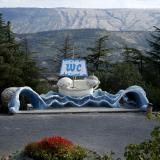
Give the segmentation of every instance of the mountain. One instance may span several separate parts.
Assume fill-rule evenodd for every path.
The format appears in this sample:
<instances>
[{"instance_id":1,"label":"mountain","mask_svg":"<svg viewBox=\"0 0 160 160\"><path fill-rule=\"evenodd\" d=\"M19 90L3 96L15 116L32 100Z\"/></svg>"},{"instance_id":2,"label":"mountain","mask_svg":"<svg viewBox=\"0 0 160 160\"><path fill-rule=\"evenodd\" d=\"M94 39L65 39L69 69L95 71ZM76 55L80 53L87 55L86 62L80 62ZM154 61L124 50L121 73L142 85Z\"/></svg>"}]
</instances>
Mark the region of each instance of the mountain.
<instances>
[{"instance_id":1,"label":"mountain","mask_svg":"<svg viewBox=\"0 0 160 160\"><path fill-rule=\"evenodd\" d=\"M3 13L5 20L11 21L14 33L32 33L46 31L54 30L75 29L83 29L90 28L101 29L105 29L111 31L150 31L154 29L153 26L160 27L160 9L84 9L62 8L0 8L0 12Z\"/></svg>"},{"instance_id":2,"label":"mountain","mask_svg":"<svg viewBox=\"0 0 160 160\"><path fill-rule=\"evenodd\" d=\"M123 59L122 54L123 48L127 46L129 47L136 48L144 52L149 49L147 39L150 39L150 33L154 30L154 26L160 27L160 9L84 9L62 8L0 8L0 13L3 13L4 19L7 21L11 21L13 32L16 33L17 40L22 41L27 40L28 49L32 52L31 56L37 61L38 65L42 68L47 68L46 75L47 71L49 74L58 71L59 69L57 66L57 55L60 54L56 48L62 46L66 36L69 35L74 45L75 51L81 57L85 56L89 53L87 49L89 47L93 47L97 38L103 35L108 35L108 40L106 46L111 49L108 57L107 57L109 61L115 62Z\"/></svg>"},{"instance_id":3,"label":"mountain","mask_svg":"<svg viewBox=\"0 0 160 160\"><path fill-rule=\"evenodd\" d=\"M75 30L70 30L50 31L28 34L18 34L16 39L23 42L25 38L26 40L27 38L27 44L29 49L32 53L31 55L37 62L41 68L47 68L47 72L52 73L58 71L59 71L59 69L56 64L57 63L56 59L58 54L60 54L56 48L58 47L59 48L63 46L64 40L67 35L69 35L72 44L74 44L74 52L78 54L81 57L86 56L90 52L86 49L89 47L94 47L96 39L103 35L108 35L108 39L106 42L106 46L111 49L108 58L109 61L115 62L122 59L121 53L122 53L124 47L127 47L125 46L136 48L144 52L148 49L149 49L149 45L148 44L147 39L150 39L150 32L142 31L136 31L132 32L130 31L126 32L112 31L108 31L100 29L81 29Z\"/></svg>"}]
</instances>

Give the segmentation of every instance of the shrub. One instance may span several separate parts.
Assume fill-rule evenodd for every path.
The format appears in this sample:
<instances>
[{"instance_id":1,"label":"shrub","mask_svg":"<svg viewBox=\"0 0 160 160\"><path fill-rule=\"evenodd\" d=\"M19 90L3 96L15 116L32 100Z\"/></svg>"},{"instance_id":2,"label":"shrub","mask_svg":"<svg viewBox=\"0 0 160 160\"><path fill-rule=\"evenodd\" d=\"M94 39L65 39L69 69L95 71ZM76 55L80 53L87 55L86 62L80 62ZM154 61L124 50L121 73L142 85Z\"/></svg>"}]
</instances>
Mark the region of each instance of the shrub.
<instances>
[{"instance_id":1,"label":"shrub","mask_svg":"<svg viewBox=\"0 0 160 160\"><path fill-rule=\"evenodd\" d=\"M110 152L112 153L108 153L104 155L101 159L102 160L114 160L113 156L114 154L114 152Z\"/></svg>"},{"instance_id":2,"label":"shrub","mask_svg":"<svg viewBox=\"0 0 160 160\"><path fill-rule=\"evenodd\" d=\"M38 85L37 84L36 92L40 93L38 94L42 94L46 93L51 90L55 92L57 92L58 91L56 85L50 84L47 80L41 79Z\"/></svg>"},{"instance_id":3,"label":"shrub","mask_svg":"<svg viewBox=\"0 0 160 160\"><path fill-rule=\"evenodd\" d=\"M143 81L142 77L135 66L131 64L123 63L119 63L113 66L112 67L108 72L104 71L105 72L97 72L95 73L98 78L99 78L101 83L100 86L103 89L101 90L105 90L109 92L116 92L122 89L125 89L129 87L130 86L135 85L139 85L143 87L145 86L145 82Z\"/></svg>"},{"instance_id":4,"label":"shrub","mask_svg":"<svg viewBox=\"0 0 160 160\"><path fill-rule=\"evenodd\" d=\"M157 111L160 111L160 97L159 99L160 95L160 88L154 86L150 84L151 85L147 85L147 94L150 101L151 102L152 102L154 106L153 109Z\"/></svg>"},{"instance_id":5,"label":"shrub","mask_svg":"<svg viewBox=\"0 0 160 160\"><path fill-rule=\"evenodd\" d=\"M24 154L29 157L34 159L35 160L82 160L86 155L86 153L85 149L84 149L79 146L75 145L70 141L61 137L57 137L55 136L56 137L51 137L45 138L37 142L33 142L27 145L24 150Z\"/></svg>"},{"instance_id":6,"label":"shrub","mask_svg":"<svg viewBox=\"0 0 160 160\"><path fill-rule=\"evenodd\" d=\"M1 104L0 105L0 113L8 113L8 109L7 105Z\"/></svg>"},{"instance_id":7,"label":"shrub","mask_svg":"<svg viewBox=\"0 0 160 160\"><path fill-rule=\"evenodd\" d=\"M151 140L143 142L144 143L138 144L131 144L126 147L125 150L124 156L126 157L126 160L160 160L160 127L155 127L155 129L153 130L151 134L152 138Z\"/></svg>"}]
</instances>

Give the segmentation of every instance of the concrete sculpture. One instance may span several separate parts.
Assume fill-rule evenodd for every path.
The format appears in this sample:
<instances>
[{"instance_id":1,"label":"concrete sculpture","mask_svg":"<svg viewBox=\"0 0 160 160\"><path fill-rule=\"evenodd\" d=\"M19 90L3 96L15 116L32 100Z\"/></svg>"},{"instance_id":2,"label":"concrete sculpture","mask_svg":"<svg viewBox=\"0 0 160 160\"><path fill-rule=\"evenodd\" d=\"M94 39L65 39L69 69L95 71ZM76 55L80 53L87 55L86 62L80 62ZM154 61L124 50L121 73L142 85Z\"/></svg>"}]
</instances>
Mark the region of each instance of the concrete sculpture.
<instances>
[{"instance_id":1,"label":"concrete sculpture","mask_svg":"<svg viewBox=\"0 0 160 160\"><path fill-rule=\"evenodd\" d=\"M125 90L121 90L116 94L114 95L100 89L94 91L93 94L80 97L75 97L62 95L61 93L58 93L51 91L46 94L39 95L39 94L34 91L29 87L19 87L13 95L8 104L9 112L14 113L18 112L20 107L20 103L19 96L22 95L26 96L29 100L33 107L33 108L38 109L45 109L59 107L85 107L83 106L92 107L108 107L119 108L125 106L124 104L134 103L135 106L141 108L142 110L146 110L149 102L146 96L145 92L141 87L137 86L131 86ZM123 103L122 105L122 101L123 99Z\"/></svg>"}]
</instances>

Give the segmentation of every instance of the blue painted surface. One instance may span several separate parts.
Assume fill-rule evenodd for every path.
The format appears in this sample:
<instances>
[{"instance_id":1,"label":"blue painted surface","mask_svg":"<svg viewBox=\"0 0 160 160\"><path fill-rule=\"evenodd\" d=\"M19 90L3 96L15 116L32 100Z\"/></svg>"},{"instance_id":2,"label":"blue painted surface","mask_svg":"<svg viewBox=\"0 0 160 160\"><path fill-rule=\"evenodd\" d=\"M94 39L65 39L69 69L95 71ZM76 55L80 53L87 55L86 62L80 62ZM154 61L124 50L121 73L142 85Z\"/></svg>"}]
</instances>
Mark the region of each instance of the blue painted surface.
<instances>
[{"instance_id":1,"label":"blue painted surface","mask_svg":"<svg viewBox=\"0 0 160 160\"><path fill-rule=\"evenodd\" d=\"M15 93L8 104L8 107L10 112L15 113L19 111L20 105L19 96L22 95L26 96L29 100L33 107L37 109L44 109L60 107L86 107L84 106L91 107L107 107L118 108L123 107L120 103L120 102L123 97L123 100L127 103L129 103L129 98L128 100L127 94L130 94L133 98L134 96L134 100L136 103L136 107L138 107L142 109L142 110L146 110L147 106L149 102L146 96L145 92L141 87L137 86L131 86L125 90L121 90L116 94L114 95L100 89L95 91L94 90L94 94L89 96L76 98L74 97L65 96L58 94L60 93L53 92L51 91L46 94L39 95L39 94L34 91L29 87L20 87Z\"/></svg>"}]
</instances>

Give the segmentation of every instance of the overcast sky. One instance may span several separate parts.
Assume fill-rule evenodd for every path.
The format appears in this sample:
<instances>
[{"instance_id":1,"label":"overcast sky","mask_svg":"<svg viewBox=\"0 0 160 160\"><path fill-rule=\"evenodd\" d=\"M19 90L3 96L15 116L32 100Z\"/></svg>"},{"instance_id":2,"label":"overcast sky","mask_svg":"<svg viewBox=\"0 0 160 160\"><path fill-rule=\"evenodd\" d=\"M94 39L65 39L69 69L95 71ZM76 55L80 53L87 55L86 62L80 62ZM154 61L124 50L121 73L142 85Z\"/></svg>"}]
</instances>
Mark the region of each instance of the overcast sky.
<instances>
[{"instance_id":1,"label":"overcast sky","mask_svg":"<svg viewBox=\"0 0 160 160\"><path fill-rule=\"evenodd\" d=\"M160 0L0 0L0 7L38 7L45 8L62 7L81 8L160 8Z\"/></svg>"}]
</instances>

